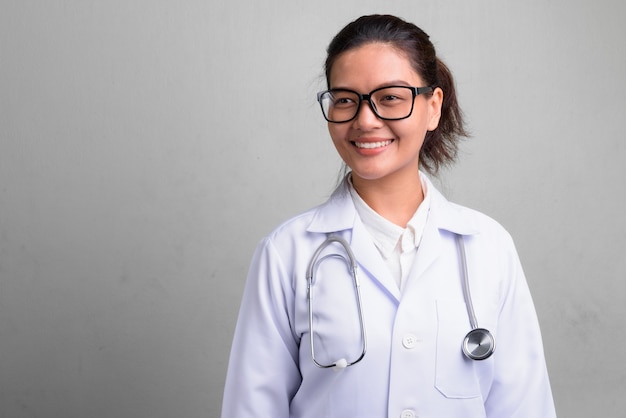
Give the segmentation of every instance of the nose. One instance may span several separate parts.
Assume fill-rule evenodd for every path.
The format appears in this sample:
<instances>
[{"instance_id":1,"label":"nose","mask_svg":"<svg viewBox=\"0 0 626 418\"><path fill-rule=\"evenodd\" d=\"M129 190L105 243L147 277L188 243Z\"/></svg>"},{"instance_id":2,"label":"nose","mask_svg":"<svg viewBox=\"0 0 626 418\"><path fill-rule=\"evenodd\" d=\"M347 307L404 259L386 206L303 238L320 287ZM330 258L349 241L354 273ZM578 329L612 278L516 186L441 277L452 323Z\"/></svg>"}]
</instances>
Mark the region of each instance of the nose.
<instances>
[{"instance_id":1,"label":"nose","mask_svg":"<svg viewBox=\"0 0 626 418\"><path fill-rule=\"evenodd\" d=\"M365 99L367 100L362 100L356 116L353 122L354 122L353 127L363 129L378 127L383 123L383 120L378 117L374 111L373 105L369 99Z\"/></svg>"}]
</instances>

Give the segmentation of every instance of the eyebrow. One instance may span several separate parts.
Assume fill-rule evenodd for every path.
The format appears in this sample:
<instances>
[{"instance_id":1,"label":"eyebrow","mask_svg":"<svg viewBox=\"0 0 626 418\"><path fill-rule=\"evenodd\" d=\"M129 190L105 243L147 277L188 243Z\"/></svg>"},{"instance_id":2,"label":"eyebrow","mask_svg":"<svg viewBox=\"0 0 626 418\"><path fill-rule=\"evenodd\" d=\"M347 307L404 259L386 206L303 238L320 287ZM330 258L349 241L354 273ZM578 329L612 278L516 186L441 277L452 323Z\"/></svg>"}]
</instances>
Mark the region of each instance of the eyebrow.
<instances>
[{"instance_id":1,"label":"eyebrow","mask_svg":"<svg viewBox=\"0 0 626 418\"><path fill-rule=\"evenodd\" d=\"M377 85L373 90L374 90L385 87L394 86L399 86L414 87L409 83L403 80L391 80ZM335 86L330 88L332 89L330 90L350 90L355 91L353 88L344 86ZM418 87L422 87L420 86L415 86Z\"/></svg>"}]
</instances>

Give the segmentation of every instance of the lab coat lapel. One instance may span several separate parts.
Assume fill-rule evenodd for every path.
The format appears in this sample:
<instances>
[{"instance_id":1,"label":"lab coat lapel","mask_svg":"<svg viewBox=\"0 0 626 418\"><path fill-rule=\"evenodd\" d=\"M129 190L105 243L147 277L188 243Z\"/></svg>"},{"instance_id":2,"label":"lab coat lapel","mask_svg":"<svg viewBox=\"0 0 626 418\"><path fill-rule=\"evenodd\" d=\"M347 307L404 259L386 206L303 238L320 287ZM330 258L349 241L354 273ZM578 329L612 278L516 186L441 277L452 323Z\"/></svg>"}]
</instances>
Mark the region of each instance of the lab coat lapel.
<instances>
[{"instance_id":1,"label":"lab coat lapel","mask_svg":"<svg viewBox=\"0 0 626 418\"><path fill-rule=\"evenodd\" d=\"M393 297L398 302L400 298L400 291L397 285L391 276L391 273L380 253L375 246L373 240L360 220L361 219L357 219L354 226L351 241L351 246L360 267L367 273L368 277L375 281L380 286L386 290L389 295ZM363 273L360 277L363 278Z\"/></svg>"},{"instance_id":2,"label":"lab coat lapel","mask_svg":"<svg viewBox=\"0 0 626 418\"><path fill-rule=\"evenodd\" d=\"M443 244L443 239L442 232L448 231L454 234L469 235L478 233L478 230L472 222L461 215L457 206L449 202L427 179L429 192L431 195L431 206L420 244L417 251L416 257L410 272L406 286L415 285L428 269L441 255Z\"/></svg>"},{"instance_id":3,"label":"lab coat lapel","mask_svg":"<svg viewBox=\"0 0 626 418\"><path fill-rule=\"evenodd\" d=\"M405 286L410 286L418 280L440 255L442 245L440 232L438 226L431 220L429 215L429 219L426 224L423 233L418 249Z\"/></svg>"},{"instance_id":4,"label":"lab coat lapel","mask_svg":"<svg viewBox=\"0 0 626 418\"><path fill-rule=\"evenodd\" d=\"M399 302L400 292L384 260L376 248L370 235L358 216L348 189L347 181L345 178L343 182L335 191L328 201L319 207L307 229L310 232L342 235L349 243L361 270L360 275L362 281L368 278L374 281L376 285L386 290L389 295Z\"/></svg>"}]
</instances>

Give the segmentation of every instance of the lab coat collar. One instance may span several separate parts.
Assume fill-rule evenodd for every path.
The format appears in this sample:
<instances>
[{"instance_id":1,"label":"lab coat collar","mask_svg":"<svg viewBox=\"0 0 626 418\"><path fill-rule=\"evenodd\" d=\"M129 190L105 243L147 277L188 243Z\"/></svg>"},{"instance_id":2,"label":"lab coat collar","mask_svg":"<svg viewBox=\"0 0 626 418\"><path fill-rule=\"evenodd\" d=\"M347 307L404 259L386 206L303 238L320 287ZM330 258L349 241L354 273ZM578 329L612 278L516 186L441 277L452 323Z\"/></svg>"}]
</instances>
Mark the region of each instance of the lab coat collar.
<instances>
[{"instance_id":1,"label":"lab coat collar","mask_svg":"<svg viewBox=\"0 0 626 418\"><path fill-rule=\"evenodd\" d=\"M312 220L307 229L310 232L327 234L352 229L359 218L349 192L348 174L326 202L316 209ZM430 180L425 174L420 172L427 183L428 191L432 193L431 208L428 218L427 224L439 229L462 235L472 235L478 233L478 229L472 219L465 214L462 207L448 201L434 186Z\"/></svg>"},{"instance_id":2,"label":"lab coat collar","mask_svg":"<svg viewBox=\"0 0 626 418\"><path fill-rule=\"evenodd\" d=\"M400 301L400 291L385 263L379 261L382 257L376 248L373 240L359 217L350 194L347 176L331 196L326 203L317 208L307 230L309 232L340 235L348 241L358 263L364 269L380 284L380 288L386 291L393 300Z\"/></svg>"},{"instance_id":3,"label":"lab coat collar","mask_svg":"<svg viewBox=\"0 0 626 418\"><path fill-rule=\"evenodd\" d=\"M340 235L349 242L353 252L358 262L381 286L394 299L399 303L402 294L385 263L381 261L381 256L365 227L358 215L349 191L349 186L346 178L338 187L327 202L318 207L314 212L313 218L307 229L308 232ZM434 186L426 176L428 189L431 194L431 206L421 242L410 275L418 278L441 254L442 231L448 231L456 234L467 235L478 233L477 229L470 217L465 214L462 207L449 202Z\"/></svg>"},{"instance_id":4,"label":"lab coat collar","mask_svg":"<svg viewBox=\"0 0 626 418\"><path fill-rule=\"evenodd\" d=\"M353 228L355 221L358 217L354 204L349 193L348 174L326 202L318 207L315 211L313 218L307 229L308 232L321 233L327 233L338 232Z\"/></svg>"}]
</instances>

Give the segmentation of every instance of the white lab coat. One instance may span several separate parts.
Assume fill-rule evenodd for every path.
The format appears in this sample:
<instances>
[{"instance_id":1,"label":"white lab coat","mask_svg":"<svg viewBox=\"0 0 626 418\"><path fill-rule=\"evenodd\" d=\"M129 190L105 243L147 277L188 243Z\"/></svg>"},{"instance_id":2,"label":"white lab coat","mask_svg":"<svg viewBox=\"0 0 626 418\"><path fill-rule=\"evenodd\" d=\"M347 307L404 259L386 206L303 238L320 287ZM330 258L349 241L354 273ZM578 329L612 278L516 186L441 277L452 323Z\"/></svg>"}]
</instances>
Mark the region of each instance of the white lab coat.
<instances>
[{"instance_id":1,"label":"white lab coat","mask_svg":"<svg viewBox=\"0 0 626 418\"><path fill-rule=\"evenodd\" d=\"M509 235L498 223L478 212L450 203L428 181L428 190L432 197L430 213L412 270L401 293L357 214L344 181L326 203L284 223L259 244L251 263L233 343L226 381L222 413L223 418L297 418L351 417L542 418L555 416L539 327L531 297L514 245ZM306 268L314 251L332 232L348 240L358 262L367 339L367 353L361 362L341 370L321 369L313 364L310 352ZM318 361L332 363L341 358L352 360L360 354L361 344L355 294L351 278L342 261L332 258L320 267L316 275L314 304L316 341L315 348ZM479 326L490 330L496 338L496 351L488 360L470 361L462 354L461 343L470 326L461 285L461 267L454 234L464 235L472 297ZM331 247L331 252L341 252L340 247Z\"/></svg>"}]
</instances>

